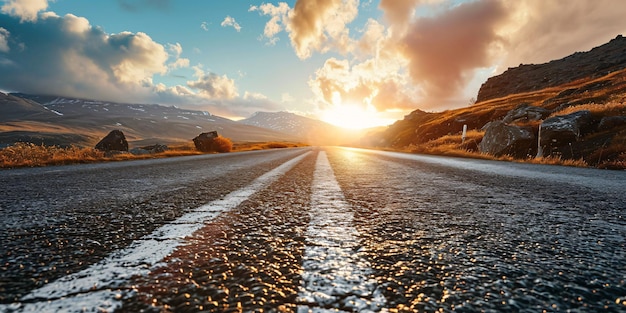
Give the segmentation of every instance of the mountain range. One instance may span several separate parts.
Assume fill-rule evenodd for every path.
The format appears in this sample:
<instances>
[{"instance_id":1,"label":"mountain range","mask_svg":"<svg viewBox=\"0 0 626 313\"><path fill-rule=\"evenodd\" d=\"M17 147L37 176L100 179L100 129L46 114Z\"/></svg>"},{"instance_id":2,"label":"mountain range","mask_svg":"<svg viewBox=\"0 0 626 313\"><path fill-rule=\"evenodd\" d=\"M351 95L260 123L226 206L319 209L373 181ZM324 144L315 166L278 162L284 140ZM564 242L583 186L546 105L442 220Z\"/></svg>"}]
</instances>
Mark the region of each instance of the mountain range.
<instances>
[{"instance_id":1,"label":"mountain range","mask_svg":"<svg viewBox=\"0 0 626 313\"><path fill-rule=\"evenodd\" d=\"M73 145L91 146L110 131L116 129L122 130L131 144L141 145L159 143L171 144L189 141L200 133L214 130L233 141L248 142L285 141L321 144L338 144L337 136L330 135L340 130L338 127L316 120L285 112L270 113L262 111L243 121L235 121L214 115L209 112L184 109L173 106L166 106L155 104L140 104L120 103L53 96L31 95L16 93L8 94L0 93L0 146L7 146L19 141L50 145Z\"/></svg>"}]
</instances>

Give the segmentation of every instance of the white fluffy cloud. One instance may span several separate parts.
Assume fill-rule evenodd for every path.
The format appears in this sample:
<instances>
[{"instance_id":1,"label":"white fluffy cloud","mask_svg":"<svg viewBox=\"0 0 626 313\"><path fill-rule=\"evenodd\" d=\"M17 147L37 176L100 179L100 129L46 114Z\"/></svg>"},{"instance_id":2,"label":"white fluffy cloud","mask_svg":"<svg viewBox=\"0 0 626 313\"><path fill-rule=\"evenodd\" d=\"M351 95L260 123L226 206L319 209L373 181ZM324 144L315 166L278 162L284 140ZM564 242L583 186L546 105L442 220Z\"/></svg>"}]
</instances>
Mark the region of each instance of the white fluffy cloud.
<instances>
[{"instance_id":1,"label":"white fluffy cloud","mask_svg":"<svg viewBox=\"0 0 626 313\"><path fill-rule=\"evenodd\" d=\"M24 22L17 18L7 15L0 15L0 60L0 68L4 74L0 76L0 85L3 89L31 93L61 95L124 102L153 102L195 105L205 104L210 100L231 101L238 97L237 89L234 80L226 76L213 73L206 73L199 67L195 67L196 77L183 86L168 86L153 83L154 77L182 67L189 67L190 59L182 58L183 48L180 43L176 43L163 45L154 41L148 34L140 32L135 33L127 32L112 34L105 33L101 28L92 27L87 19L69 14L62 17L50 12L42 12L36 21ZM222 107L227 107L226 102L222 102ZM10 45L15 45L16 49L10 49Z\"/></svg>"},{"instance_id":2,"label":"white fluffy cloud","mask_svg":"<svg viewBox=\"0 0 626 313\"><path fill-rule=\"evenodd\" d=\"M276 35L283 30L287 32L297 56L301 59L307 59L315 52L326 52L332 49L347 53L351 47L349 31L346 25L352 22L358 14L359 0L299 0L292 9L285 3L281 1L278 5L264 4L260 6L251 6L249 11L257 11L261 14L272 17L266 24L263 35L273 45L277 40Z\"/></svg>"},{"instance_id":3,"label":"white fluffy cloud","mask_svg":"<svg viewBox=\"0 0 626 313\"><path fill-rule=\"evenodd\" d=\"M235 19L230 16L226 16L225 18L220 25L223 27L228 27L228 26L232 27L238 32L240 32L242 28L236 21Z\"/></svg>"},{"instance_id":4,"label":"white fluffy cloud","mask_svg":"<svg viewBox=\"0 0 626 313\"><path fill-rule=\"evenodd\" d=\"M277 34L284 30L289 20L289 13L291 10L288 4L284 2L281 2L277 5L269 3L265 3L259 6L251 6L249 9L250 12L257 11L262 15L269 16L271 17L269 21L265 24L263 35L267 40L269 45L274 45L278 40Z\"/></svg>"},{"instance_id":5,"label":"white fluffy cloud","mask_svg":"<svg viewBox=\"0 0 626 313\"><path fill-rule=\"evenodd\" d=\"M48 8L48 0L7 0L5 4L1 7L1 11L10 15L17 17L19 17L22 22L29 21L36 21L38 17L38 13Z\"/></svg>"},{"instance_id":6,"label":"white fluffy cloud","mask_svg":"<svg viewBox=\"0 0 626 313\"><path fill-rule=\"evenodd\" d=\"M208 73L203 70L201 66L194 66L196 81L187 81L187 85L192 88L199 90L199 94L207 98L228 99L232 99L238 97L237 89L234 80L229 78L225 75L221 76L210 72Z\"/></svg>"},{"instance_id":7,"label":"white fluffy cloud","mask_svg":"<svg viewBox=\"0 0 626 313\"><path fill-rule=\"evenodd\" d=\"M153 76L166 73L167 69L166 62L169 56L164 46L153 41L147 34L124 32L116 34L107 34L100 29L92 27L86 19L69 14L63 17L47 12L39 14L37 21L23 22L7 15L0 15L0 23L6 31L12 35L13 43L20 49L12 49L6 52L5 57L11 65L2 67L4 75L0 76L0 83L5 89L26 92L57 94L72 96L108 99L117 95L117 101L126 96L136 100L145 97Z\"/></svg>"},{"instance_id":8,"label":"white fluffy cloud","mask_svg":"<svg viewBox=\"0 0 626 313\"><path fill-rule=\"evenodd\" d=\"M182 53L183 49L180 43L175 43L177 44L168 44L167 47L170 52L170 57L174 60L168 64L169 71L170 70L172 70L180 68L186 68L190 66L190 60L186 58L181 58Z\"/></svg>"}]
</instances>

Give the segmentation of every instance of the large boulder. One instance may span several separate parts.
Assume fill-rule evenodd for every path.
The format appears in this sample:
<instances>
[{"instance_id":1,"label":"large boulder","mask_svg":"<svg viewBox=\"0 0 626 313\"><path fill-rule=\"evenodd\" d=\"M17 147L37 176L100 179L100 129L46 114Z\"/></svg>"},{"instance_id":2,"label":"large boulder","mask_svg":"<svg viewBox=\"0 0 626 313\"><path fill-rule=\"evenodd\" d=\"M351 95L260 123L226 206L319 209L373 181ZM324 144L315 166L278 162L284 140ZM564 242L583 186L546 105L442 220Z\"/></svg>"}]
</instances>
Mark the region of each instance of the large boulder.
<instances>
[{"instance_id":1,"label":"large boulder","mask_svg":"<svg viewBox=\"0 0 626 313\"><path fill-rule=\"evenodd\" d=\"M551 111L541 107L532 106L527 103L522 103L512 110L507 113L503 120L503 122L508 124L512 123L521 122L536 121L544 119L550 115Z\"/></svg>"},{"instance_id":2,"label":"large boulder","mask_svg":"<svg viewBox=\"0 0 626 313\"><path fill-rule=\"evenodd\" d=\"M193 139L194 144L197 150L204 152L210 152L214 151L214 142L218 135L217 131L213 131L209 132L201 133Z\"/></svg>"},{"instance_id":3,"label":"large boulder","mask_svg":"<svg viewBox=\"0 0 626 313\"><path fill-rule=\"evenodd\" d=\"M113 130L99 142L96 144L95 149L102 151L108 152L113 151L128 151L128 143L122 131L118 130Z\"/></svg>"},{"instance_id":4,"label":"large boulder","mask_svg":"<svg viewBox=\"0 0 626 313\"><path fill-rule=\"evenodd\" d=\"M484 126L485 132L484 136L479 146L479 151L496 156L509 155L518 158L525 158L530 155L534 155L536 144L536 138L532 127L522 127L513 125L509 125L501 121L493 121Z\"/></svg>"},{"instance_id":5,"label":"large boulder","mask_svg":"<svg viewBox=\"0 0 626 313\"><path fill-rule=\"evenodd\" d=\"M592 130L595 123L591 112L587 110L583 110L566 115L552 117L543 121L540 127L539 137L539 142L543 155L562 155L565 149L570 149L572 143L576 142L584 135Z\"/></svg>"}]
</instances>

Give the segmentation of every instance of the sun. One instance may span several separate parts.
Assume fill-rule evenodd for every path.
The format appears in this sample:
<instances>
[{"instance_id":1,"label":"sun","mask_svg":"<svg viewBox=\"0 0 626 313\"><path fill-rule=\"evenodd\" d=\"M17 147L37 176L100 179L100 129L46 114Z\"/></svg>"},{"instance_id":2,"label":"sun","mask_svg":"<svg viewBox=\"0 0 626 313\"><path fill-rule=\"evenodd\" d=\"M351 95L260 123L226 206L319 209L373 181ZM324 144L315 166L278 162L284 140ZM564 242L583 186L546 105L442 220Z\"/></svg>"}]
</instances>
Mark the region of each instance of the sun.
<instances>
[{"instance_id":1,"label":"sun","mask_svg":"<svg viewBox=\"0 0 626 313\"><path fill-rule=\"evenodd\" d=\"M363 106L348 104L333 105L335 106L322 112L321 119L326 122L337 126L349 129L362 129L392 124L393 121L391 121L387 118L382 117L380 113L373 109L364 108Z\"/></svg>"}]
</instances>

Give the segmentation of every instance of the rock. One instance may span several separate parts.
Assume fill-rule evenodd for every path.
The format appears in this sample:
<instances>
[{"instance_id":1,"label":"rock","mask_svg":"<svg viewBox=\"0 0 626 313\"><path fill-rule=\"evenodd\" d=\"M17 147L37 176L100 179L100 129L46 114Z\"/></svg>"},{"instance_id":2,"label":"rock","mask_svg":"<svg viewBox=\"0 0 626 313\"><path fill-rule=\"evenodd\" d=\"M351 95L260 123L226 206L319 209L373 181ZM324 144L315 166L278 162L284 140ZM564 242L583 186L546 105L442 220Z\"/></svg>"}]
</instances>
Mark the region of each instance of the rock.
<instances>
[{"instance_id":1,"label":"rock","mask_svg":"<svg viewBox=\"0 0 626 313\"><path fill-rule=\"evenodd\" d=\"M532 106L527 103L524 103L519 105L514 109L508 112L502 121L507 124L518 122L536 121L544 119L550 115L551 111L541 107Z\"/></svg>"},{"instance_id":2,"label":"rock","mask_svg":"<svg viewBox=\"0 0 626 313\"><path fill-rule=\"evenodd\" d=\"M153 144L155 145L152 145L140 147L140 149L146 150L150 152L151 153L161 153L167 151L168 149L167 145L157 144Z\"/></svg>"},{"instance_id":3,"label":"rock","mask_svg":"<svg viewBox=\"0 0 626 313\"><path fill-rule=\"evenodd\" d=\"M598 130L600 131L604 131L611 130L618 127L626 125L626 116L608 116L602 118L598 126Z\"/></svg>"},{"instance_id":4,"label":"rock","mask_svg":"<svg viewBox=\"0 0 626 313\"><path fill-rule=\"evenodd\" d=\"M113 130L99 142L96 144L95 149L106 152L113 151L128 151L128 143L122 131L118 130Z\"/></svg>"},{"instance_id":5,"label":"rock","mask_svg":"<svg viewBox=\"0 0 626 313\"><path fill-rule=\"evenodd\" d=\"M209 132L201 133L193 139L193 141L197 150L204 152L209 152L213 151L213 147L214 139L218 137L218 135L217 131L213 131Z\"/></svg>"},{"instance_id":6,"label":"rock","mask_svg":"<svg viewBox=\"0 0 626 313\"><path fill-rule=\"evenodd\" d=\"M138 155L143 155L160 153L164 152L169 148L165 145L157 144L153 145L145 146L142 147L134 148L129 151L131 154Z\"/></svg>"},{"instance_id":7,"label":"rock","mask_svg":"<svg viewBox=\"0 0 626 313\"><path fill-rule=\"evenodd\" d=\"M480 152L490 154L495 156L510 155L516 158L525 158L529 155L534 155L534 151L536 146L536 137L531 127L522 127L513 125L509 125L501 121L495 121L489 123L483 127L485 134L479 145Z\"/></svg>"},{"instance_id":8,"label":"rock","mask_svg":"<svg viewBox=\"0 0 626 313\"><path fill-rule=\"evenodd\" d=\"M564 147L568 147L579 139L586 133L592 130L594 122L591 112L587 110L584 110L566 115L552 117L543 121L540 127L539 137L539 144L544 155L560 155Z\"/></svg>"},{"instance_id":9,"label":"rock","mask_svg":"<svg viewBox=\"0 0 626 313\"><path fill-rule=\"evenodd\" d=\"M133 148L129 150L130 153L134 155L146 155L151 154L151 152L147 150L140 148Z\"/></svg>"}]
</instances>

